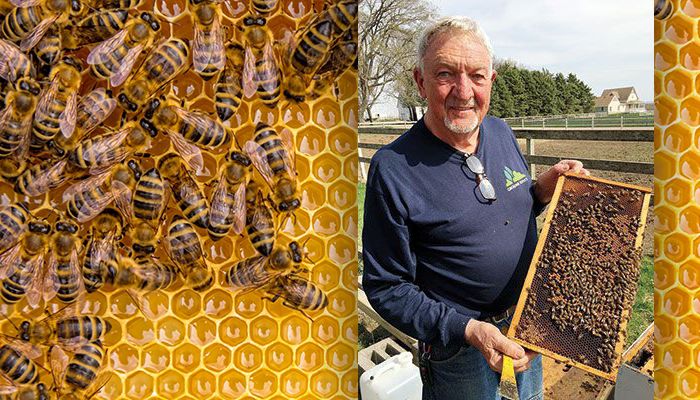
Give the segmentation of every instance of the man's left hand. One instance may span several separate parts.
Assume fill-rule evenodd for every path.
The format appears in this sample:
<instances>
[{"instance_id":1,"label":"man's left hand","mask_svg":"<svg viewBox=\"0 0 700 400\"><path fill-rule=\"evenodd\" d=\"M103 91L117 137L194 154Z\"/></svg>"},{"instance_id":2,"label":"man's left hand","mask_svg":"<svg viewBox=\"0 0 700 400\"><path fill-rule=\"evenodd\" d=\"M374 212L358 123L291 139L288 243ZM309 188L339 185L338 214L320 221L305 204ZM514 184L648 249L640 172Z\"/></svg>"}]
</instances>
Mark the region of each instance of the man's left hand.
<instances>
[{"instance_id":1,"label":"man's left hand","mask_svg":"<svg viewBox=\"0 0 700 400\"><path fill-rule=\"evenodd\" d=\"M585 169L580 161L576 160L562 160L540 175L537 179L534 189L536 197L541 203L546 204L550 202L555 190L558 178L565 173L568 172L583 174L587 176L590 175L589 171Z\"/></svg>"}]
</instances>

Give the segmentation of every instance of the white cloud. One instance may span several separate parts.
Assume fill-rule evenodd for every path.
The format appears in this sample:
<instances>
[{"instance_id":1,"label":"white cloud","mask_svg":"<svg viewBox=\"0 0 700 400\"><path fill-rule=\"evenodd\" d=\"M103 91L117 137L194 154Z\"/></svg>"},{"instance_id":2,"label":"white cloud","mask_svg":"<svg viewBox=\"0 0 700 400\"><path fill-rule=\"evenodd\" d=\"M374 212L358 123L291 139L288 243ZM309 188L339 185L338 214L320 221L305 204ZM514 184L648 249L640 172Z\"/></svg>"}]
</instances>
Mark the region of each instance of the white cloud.
<instances>
[{"instance_id":1,"label":"white cloud","mask_svg":"<svg viewBox=\"0 0 700 400\"><path fill-rule=\"evenodd\" d=\"M477 20L491 38L497 57L513 59L530 68L538 69L545 68L553 72L574 73L592 87L594 94L599 95L605 87L634 86L640 98L646 101L653 101L653 17L650 3L634 0L592 0L568 2L548 0L498 0L494 1L432 0L441 15L465 15Z\"/></svg>"}]
</instances>

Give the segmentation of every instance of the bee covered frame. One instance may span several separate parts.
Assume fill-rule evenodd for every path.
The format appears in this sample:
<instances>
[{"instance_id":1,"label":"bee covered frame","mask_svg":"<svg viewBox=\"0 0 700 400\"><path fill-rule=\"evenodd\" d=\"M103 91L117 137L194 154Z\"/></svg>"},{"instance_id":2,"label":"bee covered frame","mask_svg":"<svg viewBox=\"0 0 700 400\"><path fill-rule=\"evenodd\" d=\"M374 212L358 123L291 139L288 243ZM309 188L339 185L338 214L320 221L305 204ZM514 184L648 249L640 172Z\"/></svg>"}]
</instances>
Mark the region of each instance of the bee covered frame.
<instances>
[{"instance_id":1,"label":"bee covered frame","mask_svg":"<svg viewBox=\"0 0 700 400\"><path fill-rule=\"evenodd\" d=\"M592 187L598 186L640 192L638 213L639 223L632 250L641 251L651 193L650 189L638 186L569 173L559 178L540 235L516 309L512 323L507 334L509 338L526 347L556 360L561 361L611 381L615 381L621 364L625 341L625 333L631 309L625 309L619 317L620 322L614 349L615 356L612 362L611 370L607 372L577 360L575 357L585 351L589 354L596 354L598 350L590 347L595 343L603 341L590 338L586 342L576 338L569 329L562 333L550 318L548 310L542 309L536 310L542 312L535 322L540 335L541 341L536 343L522 336L529 333L521 328L521 320L525 311L525 307L528 301L534 301L535 305L542 306L550 301L546 298L548 291L542 279L535 279L539 272L542 255L550 239L549 234L564 191L572 186L579 186L590 192ZM579 350L578 354L572 354L572 349ZM587 246L586 241L581 241L581 246ZM541 276L546 276L547 271L543 271ZM561 350L568 348L569 354ZM568 263L567 269L573 264ZM635 267L639 268L639 261Z\"/></svg>"}]
</instances>

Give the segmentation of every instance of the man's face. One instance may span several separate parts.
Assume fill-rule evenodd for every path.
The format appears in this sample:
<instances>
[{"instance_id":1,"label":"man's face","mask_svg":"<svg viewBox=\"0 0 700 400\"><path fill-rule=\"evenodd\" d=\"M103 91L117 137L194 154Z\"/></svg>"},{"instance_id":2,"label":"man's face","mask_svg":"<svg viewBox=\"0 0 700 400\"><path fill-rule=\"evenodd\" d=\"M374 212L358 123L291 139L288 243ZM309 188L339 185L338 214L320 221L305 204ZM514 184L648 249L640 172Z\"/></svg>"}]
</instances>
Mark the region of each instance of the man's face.
<instances>
[{"instance_id":1,"label":"man's face","mask_svg":"<svg viewBox=\"0 0 700 400\"><path fill-rule=\"evenodd\" d=\"M469 134L476 130L487 113L489 106L492 83L496 76L495 71L491 71L488 51L480 41L464 33L443 32L433 38L425 54L423 72L417 69L414 74L420 93L428 101L428 111L426 117L431 125L441 131L446 130L455 134Z\"/></svg>"}]
</instances>

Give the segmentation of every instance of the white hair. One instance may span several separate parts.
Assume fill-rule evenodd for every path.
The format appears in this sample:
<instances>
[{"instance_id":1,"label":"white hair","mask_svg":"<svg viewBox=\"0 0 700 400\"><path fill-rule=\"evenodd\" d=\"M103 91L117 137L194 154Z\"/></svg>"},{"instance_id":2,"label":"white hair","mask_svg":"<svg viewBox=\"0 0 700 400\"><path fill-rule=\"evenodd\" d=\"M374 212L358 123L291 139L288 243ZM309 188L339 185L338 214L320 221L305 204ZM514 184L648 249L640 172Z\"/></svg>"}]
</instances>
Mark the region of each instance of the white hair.
<instances>
[{"instance_id":1,"label":"white hair","mask_svg":"<svg viewBox=\"0 0 700 400\"><path fill-rule=\"evenodd\" d=\"M423 71L424 62L423 61L428 48L433 38L439 34L446 32L458 32L477 39L482 43L488 52L490 64L488 69L492 70L493 66L493 49L489 39L485 32L480 27L477 22L467 17L459 16L452 16L441 19L427 27L423 32L418 42L417 57L417 65L421 72Z\"/></svg>"}]
</instances>

